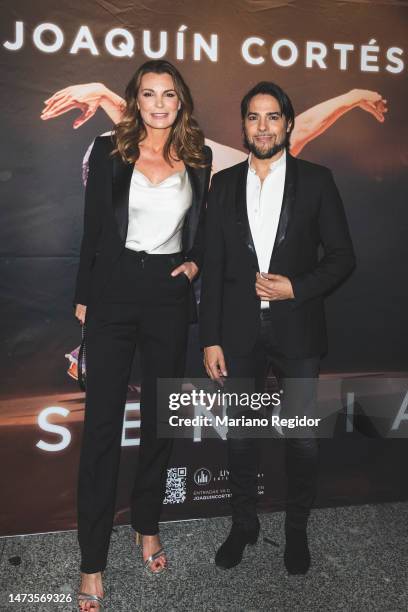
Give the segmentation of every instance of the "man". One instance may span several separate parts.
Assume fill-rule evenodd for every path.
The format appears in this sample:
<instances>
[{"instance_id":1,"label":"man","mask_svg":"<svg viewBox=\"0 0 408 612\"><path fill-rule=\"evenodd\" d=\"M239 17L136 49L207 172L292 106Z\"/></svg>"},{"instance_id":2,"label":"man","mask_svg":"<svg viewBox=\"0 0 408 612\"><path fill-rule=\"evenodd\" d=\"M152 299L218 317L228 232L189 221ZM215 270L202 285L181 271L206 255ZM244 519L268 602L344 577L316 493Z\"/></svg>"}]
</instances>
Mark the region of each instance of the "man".
<instances>
[{"instance_id":1,"label":"man","mask_svg":"<svg viewBox=\"0 0 408 612\"><path fill-rule=\"evenodd\" d=\"M257 390L264 381L268 364L271 363L284 391L283 409L299 415L312 413L321 356L327 349L323 296L337 286L353 269L355 260L344 209L331 173L327 168L292 157L289 152L290 135L294 126L294 112L290 99L281 88L271 82L261 82L248 92L240 104L245 146L251 152L247 160L214 175L208 201L205 256L202 279L200 315L200 334L206 370L212 379L220 381L224 377L254 379ZM310 509L315 496L318 446L316 437L286 437L286 467L288 482L285 527L286 542L284 559L289 574L304 574L309 570L310 558L306 530ZM246 544L256 542L260 530L256 510L259 442L253 438L229 436L227 443L232 512L232 530L216 555L216 564L223 568L230 568L240 563ZM319 244L323 247L324 254L319 260Z\"/></svg>"}]
</instances>

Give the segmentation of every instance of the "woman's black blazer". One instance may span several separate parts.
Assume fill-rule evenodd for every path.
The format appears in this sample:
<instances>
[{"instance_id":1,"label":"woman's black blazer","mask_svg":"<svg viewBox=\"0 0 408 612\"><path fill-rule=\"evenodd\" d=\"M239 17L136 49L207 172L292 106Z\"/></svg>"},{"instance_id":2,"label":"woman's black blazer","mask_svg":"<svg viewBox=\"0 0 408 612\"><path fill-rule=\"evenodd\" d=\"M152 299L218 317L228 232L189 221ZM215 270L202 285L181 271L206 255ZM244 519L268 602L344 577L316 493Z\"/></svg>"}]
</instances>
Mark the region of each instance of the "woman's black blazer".
<instances>
[{"instance_id":1,"label":"woman's black blazer","mask_svg":"<svg viewBox=\"0 0 408 612\"><path fill-rule=\"evenodd\" d=\"M113 267L125 246L128 226L128 206L130 183L134 165L125 163L119 155L109 156L114 147L111 135L96 137L89 160L89 171L85 194L84 227L74 299L74 304L95 305L99 299ZM211 170L212 150L205 145L205 154L208 165L204 168L194 168L186 166L189 176L193 193L192 204L185 218L182 240L182 250L185 261L194 261L201 271L204 243L204 220L206 201ZM195 299L191 288L192 303L194 312L190 312L192 321L196 318Z\"/></svg>"}]
</instances>

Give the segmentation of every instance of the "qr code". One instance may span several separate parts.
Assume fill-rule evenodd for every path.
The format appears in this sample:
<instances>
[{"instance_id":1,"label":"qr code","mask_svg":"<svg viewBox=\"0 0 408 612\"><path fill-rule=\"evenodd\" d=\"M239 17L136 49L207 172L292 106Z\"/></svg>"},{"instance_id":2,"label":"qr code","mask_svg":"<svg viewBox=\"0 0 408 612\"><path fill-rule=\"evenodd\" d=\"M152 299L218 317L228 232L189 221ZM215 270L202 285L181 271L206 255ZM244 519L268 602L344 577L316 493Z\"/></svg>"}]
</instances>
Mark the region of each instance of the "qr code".
<instances>
[{"instance_id":1,"label":"qr code","mask_svg":"<svg viewBox=\"0 0 408 612\"><path fill-rule=\"evenodd\" d=\"M177 468L169 468L167 472L166 492L163 504L176 504L183 503L186 499L186 485L187 467L179 467Z\"/></svg>"}]
</instances>

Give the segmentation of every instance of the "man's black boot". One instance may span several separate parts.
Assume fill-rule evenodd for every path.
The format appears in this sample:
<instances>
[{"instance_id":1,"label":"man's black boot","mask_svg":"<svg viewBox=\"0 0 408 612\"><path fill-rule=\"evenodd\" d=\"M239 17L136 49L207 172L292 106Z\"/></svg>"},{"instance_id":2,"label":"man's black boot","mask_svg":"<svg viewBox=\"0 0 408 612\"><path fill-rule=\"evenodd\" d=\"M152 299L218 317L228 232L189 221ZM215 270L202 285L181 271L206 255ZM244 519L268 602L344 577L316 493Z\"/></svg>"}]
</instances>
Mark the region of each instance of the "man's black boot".
<instances>
[{"instance_id":1,"label":"man's black boot","mask_svg":"<svg viewBox=\"0 0 408 612\"><path fill-rule=\"evenodd\" d=\"M302 575L306 574L310 566L311 560L307 537L306 528L301 529L285 526L286 544L284 555L284 560L285 566L289 574L296 575Z\"/></svg>"},{"instance_id":2,"label":"man's black boot","mask_svg":"<svg viewBox=\"0 0 408 612\"><path fill-rule=\"evenodd\" d=\"M218 567L225 569L229 569L237 565L241 562L244 550L247 544L255 544L258 538L260 528L259 521L257 518L257 524L253 529L247 530L243 529L242 526L233 523L230 533L225 541L218 550L215 557L215 562Z\"/></svg>"}]
</instances>

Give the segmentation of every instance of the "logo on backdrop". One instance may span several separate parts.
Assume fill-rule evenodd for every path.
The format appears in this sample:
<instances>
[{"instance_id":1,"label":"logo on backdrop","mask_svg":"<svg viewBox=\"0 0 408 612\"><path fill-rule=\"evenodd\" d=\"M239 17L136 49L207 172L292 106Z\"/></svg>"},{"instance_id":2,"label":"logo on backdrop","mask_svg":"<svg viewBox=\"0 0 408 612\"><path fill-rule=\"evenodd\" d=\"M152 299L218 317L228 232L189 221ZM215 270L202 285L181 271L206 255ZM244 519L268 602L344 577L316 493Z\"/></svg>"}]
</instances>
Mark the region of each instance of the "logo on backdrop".
<instances>
[{"instance_id":1,"label":"logo on backdrop","mask_svg":"<svg viewBox=\"0 0 408 612\"><path fill-rule=\"evenodd\" d=\"M210 470L206 468L203 467L199 469L194 473L194 481L196 485L203 486L209 483L212 478L212 474Z\"/></svg>"}]
</instances>

